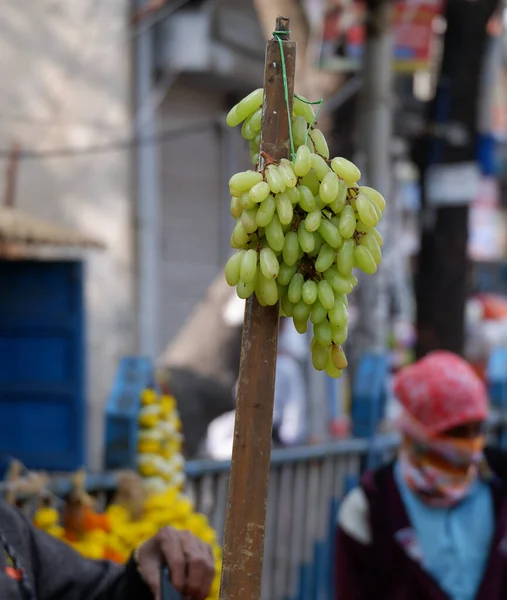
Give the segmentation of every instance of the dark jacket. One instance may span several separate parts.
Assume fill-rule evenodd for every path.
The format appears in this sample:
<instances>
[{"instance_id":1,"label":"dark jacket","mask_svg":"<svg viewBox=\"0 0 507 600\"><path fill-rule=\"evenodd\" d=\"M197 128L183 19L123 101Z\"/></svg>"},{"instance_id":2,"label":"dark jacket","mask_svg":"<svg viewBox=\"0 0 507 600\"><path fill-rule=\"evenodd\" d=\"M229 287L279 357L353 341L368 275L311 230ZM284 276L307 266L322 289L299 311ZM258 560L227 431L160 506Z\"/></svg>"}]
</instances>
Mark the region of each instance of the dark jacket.
<instances>
[{"instance_id":1,"label":"dark jacket","mask_svg":"<svg viewBox=\"0 0 507 600\"><path fill-rule=\"evenodd\" d=\"M417 557L411 554L410 547L399 542L400 532L412 528L393 476L393 464L374 472L366 474L361 485L366 497L365 514L369 520L372 543L362 544L338 526L336 559L336 600L448 600L448 596L422 567ZM507 496L504 485L496 480L491 482L496 520L496 528L488 562L486 566L482 583L476 600L505 600L507 596Z\"/></svg>"},{"instance_id":2,"label":"dark jacket","mask_svg":"<svg viewBox=\"0 0 507 600\"><path fill-rule=\"evenodd\" d=\"M0 532L15 552L33 590L36 600L153 600L153 596L138 573L132 558L125 566L118 566L105 561L93 561L83 558L69 546L34 527L24 514L0 500ZM24 596L19 582L8 575L9 565L7 553L0 546L0 600L23 600Z\"/></svg>"}]
</instances>

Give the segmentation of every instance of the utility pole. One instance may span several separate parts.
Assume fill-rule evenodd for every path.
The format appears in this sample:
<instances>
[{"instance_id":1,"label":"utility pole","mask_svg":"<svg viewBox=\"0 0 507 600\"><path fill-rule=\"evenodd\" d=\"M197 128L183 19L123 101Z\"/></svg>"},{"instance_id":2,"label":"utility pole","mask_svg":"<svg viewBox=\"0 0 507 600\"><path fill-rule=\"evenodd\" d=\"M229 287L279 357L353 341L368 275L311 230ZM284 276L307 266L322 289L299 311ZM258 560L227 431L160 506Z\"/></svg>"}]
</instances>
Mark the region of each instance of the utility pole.
<instances>
[{"instance_id":1,"label":"utility pole","mask_svg":"<svg viewBox=\"0 0 507 600\"><path fill-rule=\"evenodd\" d=\"M378 189L388 200L392 189L391 156L392 130L392 69L393 59L390 26L390 4L388 0L369 0L367 4L366 25L366 35L362 78L363 86L359 119L360 129L360 150L364 165L363 177L367 185ZM388 293L387 270L385 261L380 265L377 275L371 278L361 278L357 291L357 300L359 312L359 320L354 332L351 366L353 371L364 352L385 352L388 330ZM386 213L379 226L382 235L388 238L389 202ZM389 239L385 240L384 253L389 250Z\"/></svg>"},{"instance_id":2,"label":"utility pole","mask_svg":"<svg viewBox=\"0 0 507 600\"><path fill-rule=\"evenodd\" d=\"M420 170L423 206L421 240L416 287L418 340L416 351L419 358L432 350L441 349L462 353L464 344L465 306L469 288L467 247L468 237L468 204L473 198L468 196L466 187L454 192L454 204L448 204L450 192L436 203L427 184L435 184L435 178L427 179L437 165L446 169L447 176L459 187L460 175L453 176L449 168L458 166L469 171L477 164L477 121L481 74L488 40L487 25L499 4L499 0L448 0L445 15L447 23L441 72L438 80L436 97L429 106L427 133L413 144L413 157Z\"/></svg>"}]
</instances>

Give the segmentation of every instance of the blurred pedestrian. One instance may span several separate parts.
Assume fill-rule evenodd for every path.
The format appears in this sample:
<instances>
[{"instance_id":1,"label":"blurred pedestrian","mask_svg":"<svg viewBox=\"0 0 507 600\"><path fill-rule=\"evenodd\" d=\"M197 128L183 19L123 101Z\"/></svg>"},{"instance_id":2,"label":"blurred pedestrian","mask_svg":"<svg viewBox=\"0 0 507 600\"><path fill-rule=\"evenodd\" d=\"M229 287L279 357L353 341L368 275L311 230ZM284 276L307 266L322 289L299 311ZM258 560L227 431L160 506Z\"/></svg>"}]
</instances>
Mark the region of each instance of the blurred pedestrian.
<instances>
[{"instance_id":1,"label":"blurred pedestrian","mask_svg":"<svg viewBox=\"0 0 507 600\"><path fill-rule=\"evenodd\" d=\"M484 443L483 426L488 414L487 397L484 384L467 363L456 355L446 352L435 352L398 372L394 383L395 393L402 407L399 427L403 438L396 462L365 475L360 486L345 498L338 517L336 568L337 599L348 600L498 600L507 598L507 492L503 483L489 476L484 466Z\"/></svg>"}]
</instances>

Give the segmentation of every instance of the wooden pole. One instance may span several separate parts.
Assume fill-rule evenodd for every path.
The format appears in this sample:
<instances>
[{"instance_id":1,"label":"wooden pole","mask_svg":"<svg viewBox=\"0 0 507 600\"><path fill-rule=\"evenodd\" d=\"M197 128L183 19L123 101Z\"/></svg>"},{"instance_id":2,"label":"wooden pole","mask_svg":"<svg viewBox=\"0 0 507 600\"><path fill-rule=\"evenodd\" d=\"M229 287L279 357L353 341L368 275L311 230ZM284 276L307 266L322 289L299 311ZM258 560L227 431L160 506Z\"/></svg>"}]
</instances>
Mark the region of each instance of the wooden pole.
<instances>
[{"instance_id":1,"label":"wooden pole","mask_svg":"<svg viewBox=\"0 0 507 600\"><path fill-rule=\"evenodd\" d=\"M225 529L223 566L220 595L220 600L259 600L261 595L262 571L269 477L275 377L278 337L279 307L261 307L253 295L246 303L240 367L233 448ZM265 63L264 98L261 138L261 151L274 160L290 157L288 117L284 89L279 42L274 38L267 43ZM289 40L289 19L280 17L276 21L276 32L287 31L282 37L291 114L294 83L296 45Z\"/></svg>"}]
</instances>

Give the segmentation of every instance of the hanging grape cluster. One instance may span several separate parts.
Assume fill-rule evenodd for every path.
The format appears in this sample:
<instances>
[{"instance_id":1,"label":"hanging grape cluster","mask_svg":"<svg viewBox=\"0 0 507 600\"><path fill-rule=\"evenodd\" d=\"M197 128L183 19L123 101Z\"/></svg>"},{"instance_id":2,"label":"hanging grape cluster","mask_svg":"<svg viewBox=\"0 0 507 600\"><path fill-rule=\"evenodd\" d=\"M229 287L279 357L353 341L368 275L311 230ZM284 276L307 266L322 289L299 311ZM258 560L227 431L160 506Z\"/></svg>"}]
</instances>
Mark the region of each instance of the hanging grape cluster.
<instances>
[{"instance_id":1,"label":"hanging grape cluster","mask_svg":"<svg viewBox=\"0 0 507 600\"><path fill-rule=\"evenodd\" d=\"M360 171L352 162L340 157L330 159L328 146L323 134L315 125L315 115L310 103L300 96L294 95L292 119L293 160L276 161L264 154L259 157L263 96L263 89L257 89L242 100L227 114L227 124L232 127L242 124L242 136L249 140L251 159L256 169L262 164L262 170L251 170L234 174L229 181L231 197L230 211L236 222L231 239L231 246L238 251L230 257L224 270L228 284L236 287L239 298L246 299L254 293L262 306L274 306L279 300L281 315L292 318L297 332L305 333L311 320L314 335L311 345L312 361L315 368L333 377L339 377L348 363L342 348L348 334L348 295L358 283L353 271L356 267L368 274L375 274L382 257L382 237L375 227L381 219L386 203L382 195L373 188L359 185Z\"/></svg>"}]
</instances>

